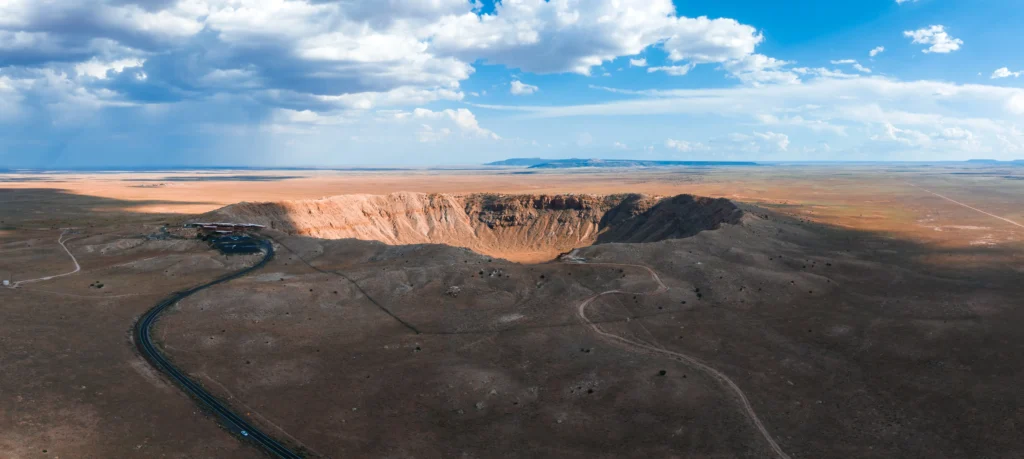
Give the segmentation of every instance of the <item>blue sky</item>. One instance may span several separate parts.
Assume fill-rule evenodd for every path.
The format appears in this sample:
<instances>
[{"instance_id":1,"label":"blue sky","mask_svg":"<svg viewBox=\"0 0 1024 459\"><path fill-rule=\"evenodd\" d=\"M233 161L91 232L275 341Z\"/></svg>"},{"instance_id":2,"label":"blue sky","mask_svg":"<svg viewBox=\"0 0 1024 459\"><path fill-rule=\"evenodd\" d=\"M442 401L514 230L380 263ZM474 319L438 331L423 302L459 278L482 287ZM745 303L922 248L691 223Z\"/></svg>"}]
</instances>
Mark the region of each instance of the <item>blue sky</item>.
<instances>
[{"instance_id":1,"label":"blue sky","mask_svg":"<svg viewBox=\"0 0 1024 459\"><path fill-rule=\"evenodd\" d=\"M577 157L703 160L943 160L1024 158L1024 37L1016 27L1024 23L1024 10L1014 0L901 0L824 1L508 0L502 3L441 0L326 1L322 0L12 0L0 3L0 168L146 167L151 166L334 166L474 164L509 157Z\"/></svg>"}]
</instances>

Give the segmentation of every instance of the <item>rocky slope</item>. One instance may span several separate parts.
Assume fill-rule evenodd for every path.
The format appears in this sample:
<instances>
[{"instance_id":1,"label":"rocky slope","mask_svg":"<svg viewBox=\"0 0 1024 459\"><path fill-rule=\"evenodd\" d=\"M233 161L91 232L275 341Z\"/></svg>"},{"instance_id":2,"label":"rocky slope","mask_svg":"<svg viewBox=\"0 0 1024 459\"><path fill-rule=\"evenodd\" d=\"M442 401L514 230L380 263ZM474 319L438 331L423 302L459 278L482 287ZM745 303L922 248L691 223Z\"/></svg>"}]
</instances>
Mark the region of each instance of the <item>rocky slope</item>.
<instances>
[{"instance_id":1,"label":"rocky slope","mask_svg":"<svg viewBox=\"0 0 1024 459\"><path fill-rule=\"evenodd\" d=\"M234 204L206 215L202 219L259 223L286 233L328 239L352 238L378 241L393 245L436 243L465 247L481 253L523 262L546 261L574 248L599 243L627 242L637 243L692 236L703 230L718 228L722 223L737 224L743 213L731 201L682 195L662 198L639 195L506 195L484 194L457 195L443 194L396 193L387 195L344 195L315 200Z\"/></svg>"}]
</instances>

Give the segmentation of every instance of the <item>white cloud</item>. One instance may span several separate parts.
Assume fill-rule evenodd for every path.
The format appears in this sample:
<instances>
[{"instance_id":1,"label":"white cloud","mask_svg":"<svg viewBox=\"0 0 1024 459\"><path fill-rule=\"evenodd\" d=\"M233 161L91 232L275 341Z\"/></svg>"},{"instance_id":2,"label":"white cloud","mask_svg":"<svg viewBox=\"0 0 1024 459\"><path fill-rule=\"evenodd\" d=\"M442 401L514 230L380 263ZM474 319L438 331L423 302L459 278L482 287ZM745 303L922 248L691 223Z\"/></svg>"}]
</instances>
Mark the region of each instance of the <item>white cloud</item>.
<instances>
[{"instance_id":1,"label":"white cloud","mask_svg":"<svg viewBox=\"0 0 1024 459\"><path fill-rule=\"evenodd\" d=\"M278 108L313 112L419 106L436 100L462 100L460 86L474 71L472 63L481 60L536 73L572 72L589 75L595 67L624 56L636 56L653 46L668 54L668 63L654 70L681 76L698 64L717 63L745 83L795 82L795 74L776 67L774 59L753 53L764 38L756 28L727 18L679 17L671 0L519 0L502 2L489 14L479 14L479 3L462 0L393 0L344 2L313 0L114 0L94 2L75 0L0 0L0 54L11 71L38 76L42 68L71 75L63 82L71 87L56 94L77 95L78 105L91 94L97 108L112 103L156 104L235 97L265 105L268 112ZM45 84L25 84L11 90L20 94L14 104L32 104ZM515 94L535 93L538 87L515 81L510 90ZM630 58L631 66L648 65L645 58ZM34 106L41 109L58 106L52 101Z\"/></svg>"},{"instance_id":2,"label":"white cloud","mask_svg":"<svg viewBox=\"0 0 1024 459\"><path fill-rule=\"evenodd\" d=\"M134 58L121 59L107 62L103 62L95 58L76 64L74 68L76 72L79 76L89 76L100 79L106 79L108 72L121 73L125 68L142 66L145 61L144 59Z\"/></svg>"},{"instance_id":3,"label":"white cloud","mask_svg":"<svg viewBox=\"0 0 1024 459\"><path fill-rule=\"evenodd\" d=\"M817 68L809 68L802 67L791 69L795 72L801 75L814 76L822 78L839 79L857 78L861 75L843 73L841 70L834 70L821 67Z\"/></svg>"},{"instance_id":4,"label":"white cloud","mask_svg":"<svg viewBox=\"0 0 1024 459\"><path fill-rule=\"evenodd\" d=\"M933 25L928 27L912 31L905 31L904 36L912 39L912 43L927 45L931 45L922 51L925 53L948 53L958 50L964 42L960 39L954 38L947 33L943 25Z\"/></svg>"},{"instance_id":5,"label":"white cloud","mask_svg":"<svg viewBox=\"0 0 1024 459\"><path fill-rule=\"evenodd\" d=\"M1024 72L1020 71L1012 72L1006 67L1004 67L994 71L990 78L993 79L1012 77L1016 78L1021 76Z\"/></svg>"},{"instance_id":6,"label":"white cloud","mask_svg":"<svg viewBox=\"0 0 1024 459\"><path fill-rule=\"evenodd\" d=\"M529 95L534 93L540 90L538 86L531 85L523 83L517 80L513 80L511 84L510 89L511 94L516 95Z\"/></svg>"},{"instance_id":7,"label":"white cloud","mask_svg":"<svg viewBox=\"0 0 1024 459\"><path fill-rule=\"evenodd\" d=\"M860 64L857 60L851 59L844 59L842 60L832 60L830 64L837 65L850 65L856 70L863 73L872 73L871 69L867 68Z\"/></svg>"},{"instance_id":8,"label":"white cloud","mask_svg":"<svg viewBox=\"0 0 1024 459\"><path fill-rule=\"evenodd\" d=\"M433 143L446 141L479 142L501 140L497 134L480 126L474 115L467 109L451 109L436 111L420 108L411 111L399 110L382 110L370 111L354 109L319 112L307 110L275 109L267 121L260 127L260 131L276 135L303 136L301 142L314 142L318 138L327 138L394 143L410 142Z\"/></svg>"},{"instance_id":9,"label":"white cloud","mask_svg":"<svg viewBox=\"0 0 1024 459\"><path fill-rule=\"evenodd\" d=\"M705 145L699 142L691 142L683 140L677 140L669 138L665 143L665 147L682 152L689 152L702 151L708 149Z\"/></svg>"},{"instance_id":10,"label":"white cloud","mask_svg":"<svg viewBox=\"0 0 1024 459\"><path fill-rule=\"evenodd\" d=\"M718 63L742 58L752 53L763 37L755 28L727 18L718 19L677 17L671 0L595 0L584 2L573 0L520 0L498 3L493 14L478 15L471 13L445 17L430 28L431 48L444 55L456 56L468 61L482 58L489 62L537 73L573 72L589 76L592 68L621 56L637 55L650 46L659 45L667 52L671 61L688 61L694 63Z\"/></svg>"},{"instance_id":11,"label":"white cloud","mask_svg":"<svg viewBox=\"0 0 1024 459\"><path fill-rule=\"evenodd\" d=\"M352 118L356 114L342 113L329 114L327 113L320 113L308 110L275 109L272 118L274 124L286 124L309 125L324 126L344 124L351 122Z\"/></svg>"},{"instance_id":12,"label":"white cloud","mask_svg":"<svg viewBox=\"0 0 1024 459\"><path fill-rule=\"evenodd\" d=\"M430 47L430 36L423 31L444 15L461 14L473 6L463 0L435 0L363 2L325 2L305 0L236 1L220 0L167 0L88 2L69 0L12 0L0 3L0 51L6 59L27 67L60 67L69 61L76 75L104 81L74 81L77 86L99 85L144 103L175 101L246 90L263 103L291 108L331 110L339 106L365 108L379 104L416 105L430 100L459 98L458 85L474 71L471 65L452 56L439 56ZM145 66L129 75L114 75L138 66Z\"/></svg>"},{"instance_id":13,"label":"white cloud","mask_svg":"<svg viewBox=\"0 0 1024 459\"><path fill-rule=\"evenodd\" d=\"M470 110L464 108L456 109L447 109L439 111L433 111L423 108L418 108L413 111L412 116L417 119L438 120L449 120L463 132L474 137L485 138L496 140L501 139L498 135L491 131L480 127L476 118Z\"/></svg>"},{"instance_id":14,"label":"white cloud","mask_svg":"<svg viewBox=\"0 0 1024 459\"><path fill-rule=\"evenodd\" d=\"M874 114L893 113L919 113L959 119L973 119L986 122L1002 119L1010 121L1010 117L1024 113L1024 89L986 85L962 84L934 81L903 81L882 77L840 78L822 77L797 85L742 86L730 88L659 90L628 90L593 86L593 88L640 97L632 99L582 105L554 106L487 106L491 108L531 112L534 116L549 117L617 115L695 114L739 115L746 116L772 109L783 109L812 113L819 117L827 116L832 120L864 121L870 107Z\"/></svg>"},{"instance_id":15,"label":"white cloud","mask_svg":"<svg viewBox=\"0 0 1024 459\"><path fill-rule=\"evenodd\" d=\"M835 140L825 137L834 148L837 143L849 145L876 139L883 141L892 152L905 151L909 154L930 154L921 158L951 157L952 152L963 152L961 144L950 142L926 142L914 131L930 137L948 128L956 127L971 131L973 136L970 153L987 152L996 157L1007 154L1002 138L1012 145L1024 145L1024 137L1017 128L1024 114L1024 88L931 81L901 81L884 77L864 76L859 78L818 77L797 85L770 85L721 88L635 91L611 88L593 87L633 98L584 105L516 107L490 106L496 109L516 110L532 117L617 116L659 116L684 115L704 119L712 116L721 118L723 124L754 122L770 127L767 132L780 132L781 127L806 129L816 136L835 136ZM889 125L908 132L888 130ZM865 146L864 150L888 151Z\"/></svg>"},{"instance_id":16,"label":"white cloud","mask_svg":"<svg viewBox=\"0 0 1024 459\"><path fill-rule=\"evenodd\" d=\"M612 144L613 148L621 150L627 150L630 148L625 144L617 141Z\"/></svg>"},{"instance_id":17,"label":"white cloud","mask_svg":"<svg viewBox=\"0 0 1024 459\"><path fill-rule=\"evenodd\" d=\"M349 109L369 109L373 108L403 106L424 104L439 100L462 100L464 96L463 92L441 88L419 88L411 86L404 86L381 92L374 91L328 95L309 94L290 90L265 90L256 92L259 98L272 105L317 110L332 110L340 108Z\"/></svg>"},{"instance_id":18,"label":"white cloud","mask_svg":"<svg viewBox=\"0 0 1024 459\"><path fill-rule=\"evenodd\" d=\"M480 2L461 0L386 0L374 1L276 0L0 0L0 117L6 122L65 123L92 119L87 111L116 106L137 108L107 112L152 113L186 105L194 116L211 118L242 111L278 132L297 133L352 129L344 138L370 138L357 130L374 123L400 123L409 142L498 139L468 109L412 110L433 102L463 100L462 84L473 74L475 61L507 65L516 72L605 74L605 63L628 57L631 66L648 66L646 55L668 56L647 71L682 75L706 63L744 84L733 87L676 91L622 91L617 101L577 106L511 107L533 117L620 114L714 114L759 129L742 140L764 149L802 151L788 144L790 134L797 146L808 136L847 136L841 144L875 136L892 144L905 144L895 139L921 140L912 131L932 139L927 148L968 143L973 148L1008 149L1024 139L1016 128L1024 114L1024 90L1013 88L920 81L906 82L868 75L872 70L853 60L836 61L840 68L806 68L756 52L764 37L758 29L734 20L678 17L671 0L505 0L489 14L479 14ZM941 25L904 33L931 54L958 50L964 42L950 36ZM515 94L535 93L538 87L515 80L509 90ZM993 73L995 79L1021 75L1005 67ZM881 45L868 53L872 58L885 50ZM386 130L399 124L383 124L374 129ZM220 107L220 113L206 113L210 107ZM31 116L45 111L54 118ZM960 128L971 134L956 138Z\"/></svg>"},{"instance_id":19,"label":"white cloud","mask_svg":"<svg viewBox=\"0 0 1024 459\"><path fill-rule=\"evenodd\" d=\"M766 83L773 84L796 84L800 82L799 76L792 70L782 68L792 63L759 54L753 54L743 58L724 62L723 67L742 82L757 86Z\"/></svg>"},{"instance_id":20,"label":"white cloud","mask_svg":"<svg viewBox=\"0 0 1024 459\"><path fill-rule=\"evenodd\" d=\"M753 134L755 138L762 140L768 143L773 144L781 151L787 151L790 143L788 135L769 131L764 133L755 131Z\"/></svg>"},{"instance_id":21,"label":"white cloud","mask_svg":"<svg viewBox=\"0 0 1024 459\"><path fill-rule=\"evenodd\" d=\"M916 2L919 0L895 0L895 1L897 4L901 4L911 2Z\"/></svg>"},{"instance_id":22,"label":"white cloud","mask_svg":"<svg viewBox=\"0 0 1024 459\"><path fill-rule=\"evenodd\" d=\"M732 133L723 137L714 138L710 140L711 146L715 150L724 152L750 154L781 153L788 151L790 143L788 135L774 132L759 132L755 131L751 134L739 133Z\"/></svg>"},{"instance_id":23,"label":"white cloud","mask_svg":"<svg viewBox=\"0 0 1024 459\"><path fill-rule=\"evenodd\" d=\"M17 83L7 76L0 74L0 121L4 121L14 119L20 116L22 96L15 87Z\"/></svg>"},{"instance_id":24,"label":"white cloud","mask_svg":"<svg viewBox=\"0 0 1024 459\"><path fill-rule=\"evenodd\" d=\"M687 74L694 66L693 64L686 64L688 65L670 66L659 66L646 68L648 73L660 72L664 72L669 75L676 76L683 76Z\"/></svg>"},{"instance_id":25,"label":"white cloud","mask_svg":"<svg viewBox=\"0 0 1024 459\"><path fill-rule=\"evenodd\" d=\"M942 138L950 140L970 140L974 138L974 134L970 131L959 127L949 127L943 129L940 134Z\"/></svg>"},{"instance_id":26,"label":"white cloud","mask_svg":"<svg viewBox=\"0 0 1024 459\"><path fill-rule=\"evenodd\" d=\"M869 55L870 57L874 57L881 53L885 51L885 47L883 46L879 46L869 51Z\"/></svg>"},{"instance_id":27,"label":"white cloud","mask_svg":"<svg viewBox=\"0 0 1024 459\"><path fill-rule=\"evenodd\" d=\"M420 142L425 143L437 142L448 138L451 134L451 130L448 128L435 129L431 126L427 124L422 124L420 128L417 132L417 138Z\"/></svg>"},{"instance_id":28,"label":"white cloud","mask_svg":"<svg viewBox=\"0 0 1024 459\"><path fill-rule=\"evenodd\" d=\"M870 136L870 140L895 142L910 147L921 147L930 144L932 140L930 136L922 132L910 129L904 129L898 128L891 123L887 122L883 124L883 133Z\"/></svg>"},{"instance_id":29,"label":"white cloud","mask_svg":"<svg viewBox=\"0 0 1024 459\"><path fill-rule=\"evenodd\" d=\"M847 136L847 127L833 124L827 120L819 119L807 119L800 115L786 116L781 117L771 114L759 114L754 117L763 124L774 126L794 126L808 129L815 132L827 132L842 136Z\"/></svg>"},{"instance_id":30,"label":"white cloud","mask_svg":"<svg viewBox=\"0 0 1024 459\"><path fill-rule=\"evenodd\" d=\"M1005 105L1007 111L1013 114L1018 115L1024 115L1024 92L1019 92L1009 97Z\"/></svg>"}]
</instances>

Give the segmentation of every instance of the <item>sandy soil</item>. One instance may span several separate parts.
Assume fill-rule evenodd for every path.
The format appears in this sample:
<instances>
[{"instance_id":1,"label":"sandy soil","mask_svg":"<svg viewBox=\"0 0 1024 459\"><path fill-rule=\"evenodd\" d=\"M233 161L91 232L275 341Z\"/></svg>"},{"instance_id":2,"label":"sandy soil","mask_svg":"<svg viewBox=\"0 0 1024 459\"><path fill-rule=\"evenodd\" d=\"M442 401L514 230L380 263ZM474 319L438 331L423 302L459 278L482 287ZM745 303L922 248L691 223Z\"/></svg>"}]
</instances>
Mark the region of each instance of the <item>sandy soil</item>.
<instances>
[{"instance_id":1,"label":"sandy soil","mask_svg":"<svg viewBox=\"0 0 1024 459\"><path fill-rule=\"evenodd\" d=\"M588 306L587 315L609 333L696 358L724 373L742 389L767 430L790 457L1018 457L1024 454L1018 391L1024 371L1024 336L1019 331L1024 251L1021 229L991 215L1024 222L1024 181L1004 178L1021 172L976 168L851 167L610 173L355 172L258 172L302 178L187 182L161 179L208 174L49 175L55 182L0 182L0 277L18 280L66 273L75 267L57 241L66 227L76 228L65 243L81 265L81 272L0 292L0 368L0 449L10 457L253 457L255 452L226 433L137 357L128 333L136 317L166 295L253 262L251 258L218 256L196 241L162 238L159 228L237 201L306 199L347 192L439 192L704 194L747 203L744 222L681 239L644 244L600 244L577 251L589 262L637 264L652 268L670 289L656 295L604 295ZM160 343L176 362L279 438L321 457L770 457L774 453L722 382L686 363L610 342L581 322L576 310L582 301L606 290L645 292L657 288L646 269L562 264L522 265L443 245L390 246L374 242L320 239L276 233L280 256L257 274L199 293L179 305L157 326ZM381 304L421 332L417 334L379 309Z\"/></svg>"}]
</instances>

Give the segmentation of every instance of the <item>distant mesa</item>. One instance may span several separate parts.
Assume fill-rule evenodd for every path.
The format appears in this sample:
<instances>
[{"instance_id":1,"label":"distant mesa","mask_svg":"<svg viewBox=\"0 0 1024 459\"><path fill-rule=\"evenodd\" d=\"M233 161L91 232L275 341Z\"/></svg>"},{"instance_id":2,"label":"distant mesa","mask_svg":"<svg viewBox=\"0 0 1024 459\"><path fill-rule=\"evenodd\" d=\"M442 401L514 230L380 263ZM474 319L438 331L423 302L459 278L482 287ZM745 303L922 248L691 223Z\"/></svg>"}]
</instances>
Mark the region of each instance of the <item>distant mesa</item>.
<instances>
[{"instance_id":1,"label":"distant mesa","mask_svg":"<svg viewBox=\"0 0 1024 459\"><path fill-rule=\"evenodd\" d=\"M443 244L467 248L483 254L521 262L547 262L575 248L604 243L642 243L689 237L705 231L740 222L744 213L730 200L681 195L663 198L636 194L605 195L567 194L545 195L447 194L396 193L387 195L346 195L314 200L234 204L200 217L216 220L255 222L288 234L330 239L350 238L377 241L392 245Z\"/></svg>"},{"instance_id":2,"label":"distant mesa","mask_svg":"<svg viewBox=\"0 0 1024 459\"><path fill-rule=\"evenodd\" d=\"M626 168L659 167L700 166L757 166L757 162L727 161L668 161L646 160L600 159L580 159L576 158L568 159L518 158L509 159L485 164L487 166L513 166L540 169L583 168L587 167L598 168Z\"/></svg>"},{"instance_id":3,"label":"distant mesa","mask_svg":"<svg viewBox=\"0 0 1024 459\"><path fill-rule=\"evenodd\" d=\"M504 160L484 164L487 166L509 166L528 167L546 163L553 160L538 158L512 158Z\"/></svg>"}]
</instances>

